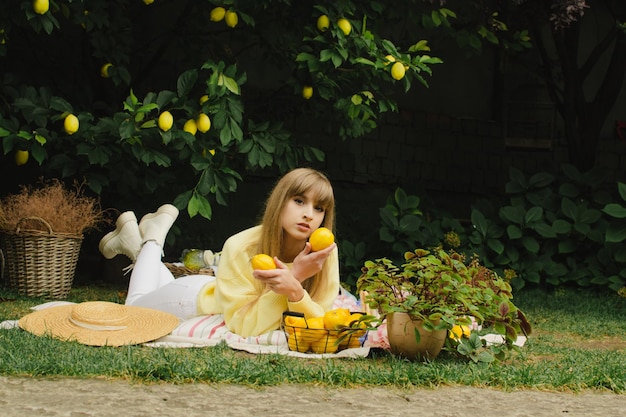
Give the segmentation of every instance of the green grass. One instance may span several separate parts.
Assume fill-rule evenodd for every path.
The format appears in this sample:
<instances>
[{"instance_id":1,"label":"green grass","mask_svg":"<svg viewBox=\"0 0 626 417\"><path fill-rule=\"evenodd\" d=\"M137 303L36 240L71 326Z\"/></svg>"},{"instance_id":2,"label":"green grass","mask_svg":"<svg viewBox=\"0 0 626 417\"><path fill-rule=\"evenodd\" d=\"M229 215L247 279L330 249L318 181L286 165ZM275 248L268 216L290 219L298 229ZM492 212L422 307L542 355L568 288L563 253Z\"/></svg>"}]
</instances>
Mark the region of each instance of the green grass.
<instances>
[{"instance_id":1,"label":"green grass","mask_svg":"<svg viewBox=\"0 0 626 417\"><path fill-rule=\"evenodd\" d=\"M626 393L626 299L613 294L602 294L579 290L559 290L550 294L535 289L516 293L515 301L524 311L533 325L533 332L525 347L505 361L479 367L445 351L433 362L411 362L394 357L387 352L375 351L368 358L350 359L301 359L278 355L255 355L232 350L223 345L207 348L152 348L137 346L115 348L107 347L91 347L34 336L19 330L0 330L0 376L40 376L109 377L150 383L164 381L175 383L203 382L208 383L218 382L258 386L297 383L344 387L370 385L405 387L431 387L441 385L459 385L507 389L530 388L546 390L571 391L597 389ZM21 298L6 290L0 290L0 320L16 319L28 313L30 307L46 300ZM124 299L119 289L93 286L73 288L68 301L103 300L120 302Z\"/></svg>"}]
</instances>

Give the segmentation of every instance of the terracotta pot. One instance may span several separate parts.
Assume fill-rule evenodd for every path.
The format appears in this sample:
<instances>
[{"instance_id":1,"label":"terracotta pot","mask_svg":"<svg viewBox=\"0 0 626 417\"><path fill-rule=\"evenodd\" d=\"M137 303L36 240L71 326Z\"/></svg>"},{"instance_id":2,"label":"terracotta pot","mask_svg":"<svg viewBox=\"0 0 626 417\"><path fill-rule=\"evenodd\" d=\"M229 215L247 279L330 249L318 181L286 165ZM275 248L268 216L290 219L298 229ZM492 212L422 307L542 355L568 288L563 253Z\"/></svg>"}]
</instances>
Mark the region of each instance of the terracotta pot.
<instances>
[{"instance_id":1,"label":"terracotta pot","mask_svg":"<svg viewBox=\"0 0 626 417\"><path fill-rule=\"evenodd\" d=\"M412 320L408 314L404 313L391 313L386 316L388 337L392 353L408 359L435 359L443 347L447 333L446 329L441 330L429 331L423 328L421 320ZM416 342L415 332L416 328L420 335L420 342Z\"/></svg>"}]
</instances>

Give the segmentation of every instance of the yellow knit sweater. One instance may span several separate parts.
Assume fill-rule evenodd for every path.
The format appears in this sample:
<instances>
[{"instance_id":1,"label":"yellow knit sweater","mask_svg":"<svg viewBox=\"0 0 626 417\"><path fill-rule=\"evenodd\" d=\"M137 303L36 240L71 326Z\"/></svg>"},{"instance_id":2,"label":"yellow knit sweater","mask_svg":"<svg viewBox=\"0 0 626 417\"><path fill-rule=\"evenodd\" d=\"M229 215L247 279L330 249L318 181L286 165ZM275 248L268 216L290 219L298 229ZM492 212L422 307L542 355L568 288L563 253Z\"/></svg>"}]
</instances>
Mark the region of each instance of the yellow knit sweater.
<instances>
[{"instance_id":1,"label":"yellow knit sweater","mask_svg":"<svg viewBox=\"0 0 626 417\"><path fill-rule=\"evenodd\" d=\"M260 335L279 328L283 312L287 310L304 313L306 317L316 317L323 316L324 312L331 309L339 290L339 275L338 252L336 248L327 259L324 266L330 272L328 276L331 280L325 293L320 295L315 302L306 291L303 299L297 302L288 302L287 297L265 289L264 284L253 277L250 260L255 254L244 249L256 246L249 243L259 241L262 226L256 226L231 236L224 244L218 268L216 279L203 287L198 296L198 314L224 314L225 322L229 330L244 337Z\"/></svg>"}]
</instances>

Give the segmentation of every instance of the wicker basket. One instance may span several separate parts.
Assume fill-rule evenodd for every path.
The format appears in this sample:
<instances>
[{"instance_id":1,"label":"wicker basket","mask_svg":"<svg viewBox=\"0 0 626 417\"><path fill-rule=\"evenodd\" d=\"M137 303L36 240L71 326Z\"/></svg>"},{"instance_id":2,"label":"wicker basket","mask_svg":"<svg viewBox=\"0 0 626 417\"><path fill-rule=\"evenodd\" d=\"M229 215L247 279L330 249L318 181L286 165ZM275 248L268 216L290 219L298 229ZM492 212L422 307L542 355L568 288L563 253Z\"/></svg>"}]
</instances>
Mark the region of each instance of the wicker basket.
<instances>
[{"instance_id":1,"label":"wicker basket","mask_svg":"<svg viewBox=\"0 0 626 417\"><path fill-rule=\"evenodd\" d=\"M283 313L281 326L287 338L288 342L289 350L304 353L310 352L317 353L335 353L345 349L362 347L367 333L366 329L358 328L345 328L341 330L329 330L322 327L314 327L305 319L302 313L287 311ZM302 318L302 320L299 325L292 325L287 323L286 318ZM364 315L361 312L354 313Z\"/></svg>"},{"instance_id":2,"label":"wicker basket","mask_svg":"<svg viewBox=\"0 0 626 417\"><path fill-rule=\"evenodd\" d=\"M19 221L14 232L0 232L0 247L4 259L4 263L7 270L4 279L10 288L16 289L19 294L31 297L46 297L54 299L63 299L67 297L71 288L82 242L83 236L59 233L54 233L50 225L43 219L36 217L27 217ZM27 220L34 220L40 222L46 227L47 231L33 230L20 230L20 224Z\"/></svg>"},{"instance_id":3,"label":"wicker basket","mask_svg":"<svg viewBox=\"0 0 626 417\"><path fill-rule=\"evenodd\" d=\"M203 268L196 270L191 269L187 267L182 264L174 263L165 263L165 265L170 271L174 276L176 278L188 275L206 275L213 276L215 275L214 271L211 267Z\"/></svg>"}]
</instances>

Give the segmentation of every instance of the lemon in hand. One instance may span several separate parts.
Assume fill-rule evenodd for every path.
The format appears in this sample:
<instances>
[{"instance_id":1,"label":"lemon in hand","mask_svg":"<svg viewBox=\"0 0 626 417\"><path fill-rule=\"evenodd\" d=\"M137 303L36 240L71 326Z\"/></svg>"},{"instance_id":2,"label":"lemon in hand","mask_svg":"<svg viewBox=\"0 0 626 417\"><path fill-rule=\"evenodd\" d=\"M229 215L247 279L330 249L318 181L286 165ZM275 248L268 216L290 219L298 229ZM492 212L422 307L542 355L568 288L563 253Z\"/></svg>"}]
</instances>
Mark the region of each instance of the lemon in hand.
<instances>
[{"instance_id":1,"label":"lemon in hand","mask_svg":"<svg viewBox=\"0 0 626 417\"><path fill-rule=\"evenodd\" d=\"M65 117L64 122L64 128L65 132L69 135L71 135L77 132L79 128L79 122L78 118L74 115L70 113Z\"/></svg>"},{"instance_id":2,"label":"lemon in hand","mask_svg":"<svg viewBox=\"0 0 626 417\"><path fill-rule=\"evenodd\" d=\"M318 251L326 248L334 243L334 236L332 232L328 228L324 227L320 227L313 232L309 238L309 242L311 245L312 251Z\"/></svg>"},{"instance_id":3,"label":"lemon in hand","mask_svg":"<svg viewBox=\"0 0 626 417\"><path fill-rule=\"evenodd\" d=\"M277 268L276 264L273 258L266 254L257 254L252 258L251 263L253 269L268 270Z\"/></svg>"}]
</instances>

